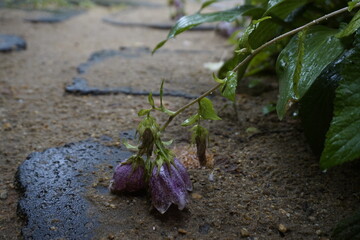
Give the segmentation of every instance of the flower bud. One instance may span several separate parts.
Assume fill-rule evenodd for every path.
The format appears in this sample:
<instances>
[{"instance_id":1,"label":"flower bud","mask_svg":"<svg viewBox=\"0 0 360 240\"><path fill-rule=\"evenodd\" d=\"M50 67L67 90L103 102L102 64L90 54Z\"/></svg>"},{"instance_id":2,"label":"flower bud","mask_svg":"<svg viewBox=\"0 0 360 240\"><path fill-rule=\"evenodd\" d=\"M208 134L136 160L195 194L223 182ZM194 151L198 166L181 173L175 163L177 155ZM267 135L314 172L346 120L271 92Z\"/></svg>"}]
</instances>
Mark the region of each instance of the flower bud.
<instances>
[{"instance_id":1,"label":"flower bud","mask_svg":"<svg viewBox=\"0 0 360 240\"><path fill-rule=\"evenodd\" d=\"M115 169L114 176L113 174L113 179L111 180L109 188L111 192L134 192L142 190L146 188L145 176L144 167L140 165L138 165L134 168L132 163L126 163L124 164L120 163Z\"/></svg>"}]
</instances>

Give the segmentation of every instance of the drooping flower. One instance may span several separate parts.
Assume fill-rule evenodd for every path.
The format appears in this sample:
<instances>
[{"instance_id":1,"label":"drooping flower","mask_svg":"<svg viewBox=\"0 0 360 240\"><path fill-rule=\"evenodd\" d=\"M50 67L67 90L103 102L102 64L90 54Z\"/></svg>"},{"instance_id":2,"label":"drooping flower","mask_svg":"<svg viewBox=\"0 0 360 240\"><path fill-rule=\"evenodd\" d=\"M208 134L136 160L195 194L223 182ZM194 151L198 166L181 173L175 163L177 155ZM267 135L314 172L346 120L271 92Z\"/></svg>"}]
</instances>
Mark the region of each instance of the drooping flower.
<instances>
[{"instance_id":1,"label":"drooping flower","mask_svg":"<svg viewBox=\"0 0 360 240\"><path fill-rule=\"evenodd\" d=\"M184 166L175 158L173 163L163 163L160 167L156 166L153 169L151 178L149 183L152 201L153 206L162 214L166 212L172 203L178 205L178 210L183 210L188 201L188 191L192 191L192 185L188 174Z\"/></svg>"},{"instance_id":2,"label":"drooping flower","mask_svg":"<svg viewBox=\"0 0 360 240\"><path fill-rule=\"evenodd\" d=\"M134 192L142 190L146 188L145 174L145 170L143 166L141 165L134 164L130 162L130 163L124 162L126 163L121 163L117 165L114 172L113 179L111 180L109 188L111 192Z\"/></svg>"}]
</instances>

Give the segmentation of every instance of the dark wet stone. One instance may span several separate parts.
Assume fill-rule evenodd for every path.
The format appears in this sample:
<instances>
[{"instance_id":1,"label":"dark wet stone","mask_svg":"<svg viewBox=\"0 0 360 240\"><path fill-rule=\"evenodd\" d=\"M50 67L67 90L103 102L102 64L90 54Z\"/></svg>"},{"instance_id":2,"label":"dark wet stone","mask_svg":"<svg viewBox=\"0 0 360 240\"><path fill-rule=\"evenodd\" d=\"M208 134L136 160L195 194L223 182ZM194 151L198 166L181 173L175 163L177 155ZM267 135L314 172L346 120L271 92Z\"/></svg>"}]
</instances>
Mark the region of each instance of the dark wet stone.
<instances>
[{"instance_id":1,"label":"dark wet stone","mask_svg":"<svg viewBox=\"0 0 360 240\"><path fill-rule=\"evenodd\" d=\"M81 64L77 67L77 71L79 74L83 74L93 65L97 63L113 57L120 56L126 58L136 58L141 56L141 54L150 54L150 49L145 47L141 48L129 48L123 47L119 49L121 50L101 50L93 53L86 62Z\"/></svg>"},{"instance_id":2,"label":"dark wet stone","mask_svg":"<svg viewBox=\"0 0 360 240\"><path fill-rule=\"evenodd\" d=\"M12 35L10 35L0 34L0 52L7 52L14 51L25 50L27 46L26 41L22 38L18 36Z\"/></svg>"},{"instance_id":3,"label":"dark wet stone","mask_svg":"<svg viewBox=\"0 0 360 240\"><path fill-rule=\"evenodd\" d=\"M25 161L19 167L16 176L17 187L22 194L18 204L18 212L20 216L24 217L26 223L22 230L23 239L93 239L96 233L96 228L99 224L97 218L100 213L95 210L91 210L92 204L86 197L86 191L96 179L93 173L101 164L105 164L114 166L128 158L132 154L125 149L107 146L90 139L84 141L73 143L69 143L62 147L50 148L42 152L35 152L29 155ZM122 138L127 137L132 139L135 131L130 131L122 134Z\"/></svg>"},{"instance_id":4,"label":"dark wet stone","mask_svg":"<svg viewBox=\"0 0 360 240\"><path fill-rule=\"evenodd\" d=\"M24 20L33 23L57 23L65 21L71 18L79 15L85 12L84 10L62 10L64 11L48 12L44 12L45 16L35 17L31 18L27 18Z\"/></svg>"},{"instance_id":5,"label":"dark wet stone","mask_svg":"<svg viewBox=\"0 0 360 240\"><path fill-rule=\"evenodd\" d=\"M149 91L136 90L130 87L107 88L95 87L90 87L88 84L87 80L84 78L81 78L77 77L73 79L73 83L65 87L65 91L68 93L80 95L99 95L116 94L139 95L149 95ZM168 96L181 97L189 99L192 99L198 97L193 95L178 91L166 90L164 90L163 96ZM161 92L152 92L153 97L154 96L159 96Z\"/></svg>"}]
</instances>

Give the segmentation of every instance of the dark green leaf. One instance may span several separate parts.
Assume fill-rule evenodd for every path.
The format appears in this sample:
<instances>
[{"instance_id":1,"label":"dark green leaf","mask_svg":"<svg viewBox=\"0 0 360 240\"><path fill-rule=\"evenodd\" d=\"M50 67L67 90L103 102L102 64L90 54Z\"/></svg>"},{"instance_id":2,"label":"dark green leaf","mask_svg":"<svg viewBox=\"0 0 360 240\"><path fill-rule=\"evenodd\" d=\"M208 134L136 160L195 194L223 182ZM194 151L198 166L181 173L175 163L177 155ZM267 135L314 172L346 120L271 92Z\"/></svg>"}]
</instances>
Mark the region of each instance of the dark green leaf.
<instances>
[{"instance_id":1,"label":"dark green leaf","mask_svg":"<svg viewBox=\"0 0 360 240\"><path fill-rule=\"evenodd\" d=\"M192 116L184 121L181 125L184 126L188 126L192 125L198 121L200 117L199 114L196 114Z\"/></svg>"},{"instance_id":2,"label":"dark green leaf","mask_svg":"<svg viewBox=\"0 0 360 240\"><path fill-rule=\"evenodd\" d=\"M249 42L252 48L252 49L256 49L267 41L273 38L278 34L281 24L287 24L283 20L293 11L309 2L311 0L279 0L275 1L269 1L268 5L269 5L267 10L264 14L263 17L267 16L271 16L273 18L267 21L260 22L255 31L252 32L249 36Z\"/></svg>"},{"instance_id":3,"label":"dark green leaf","mask_svg":"<svg viewBox=\"0 0 360 240\"><path fill-rule=\"evenodd\" d=\"M330 128L326 136L325 147L320 160L321 167L325 169L337 165L360 158L360 79L360 49L355 49L358 51L348 59L348 63L344 65L341 73L344 79L340 83L336 91L336 95L334 103L334 116L331 122Z\"/></svg>"},{"instance_id":4,"label":"dark green leaf","mask_svg":"<svg viewBox=\"0 0 360 240\"><path fill-rule=\"evenodd\" d=\"M211 120L221 120L221 118L217 115L215 111L212 103L210 99L206 98L202 98L199 103L199 113L201 117L201 118Z\"/></svg>"},{"instance_id":5,"label":"dark green leaf","mask_svg":"<svg viewBox=\"0 0 360 240\"><path fill-rule=\"evenodd\" d=\"M294 36L286 47L283 49L278 58L276 67L279 78L279 98L277 104L277 112L280 119L282 119L291 104L301 99L315 80L326 66L339 56L339 54L343 51L343 47L339 39L335 38L336 31L331 29L319 26L309 29L304 42L305 49L304 52L303 63L297 88L298 93L294 94L294 76L297 64L298 45L299 38L298 36Z\"/></svg>"},{"instance_id":6,"label":"dark green leaf","mask_svg":"<svg viewBox=\"0 0 360 240\"><path fill-rule=\"evenodd\" d=\"M358 11L347 26L341 31L337 34L336 33L336 37L341 38L348 36L354 33L356 30L360 28L360 11Z\"/></svg>"},{"instance_id":7,"label":"dark green leaf","mask_svg":"<svg viewBox=\"0 0 360 240\"><path fill-rule=\"evenodd\" d=\"M324 147L325 137L330 125L333 115L333 103L335 96L335 91L338 86L339 81L341 81L342 77L340 73L342 65L353 52L353 50L346 52L327 66L316 79L306 93L299 102L299 113L307 140L315 154L320 155Z\"/></svg>"},{"instance_id":8,"label":"dark green leaf","mask_svg":"<svg viewBox=\"0 0 360 240\"><path fill-rule=\"evenodd\" d=\"M333 232L332 237L331 239L336 240L359 240L360 238L360 210L359 208L356 212L339 222Z\"/></svg>"},{"instance_id":9,"label":"dark green leaf","mask_svg":"<svg viewBox=\"0 0 360 240\"><path fill-rule=\"evenodd\" d=\"M296 52L295 68L293 78L293 90L294 94L297 99L299 98L298 87L299 82L301 77L302 69L303 65L304 55L305 48L304 43L306 35L306 29L298 33L298 44Z\"/></svg>"},{"instance_id":10,"label":"dark green leaf","mask_svg":"<svg viewBox=\"0 0 360 240\"><path fill-rule=\"evenodd\" d=\"M237 84L237 76L236 72L230 71L229 71L226 76L225 81L222 85L221 90L222 95L228 99L232 101L235 101L236 90Z\"/></svg>"},{"instance_id":11,"label":"dark green leaf","mask_svg":"<svg viewBox=\"0 0 360 240\"><path fill-rule=\"evenodd\" d=\"M154 48L153 53L158 49L162 47L166 42L168 40L185 31L201 24L206 23L222 21L231 22L235 20L242 15L248 16L251 15L258 15L263 12L263 9L250 5L245 5L232 9L224 11L203 14L199 13L193 14L194 15L185 16L178 20L174 26L171 29L167 37L167 39L161 42Z\"/></svg>"}]
</instances>

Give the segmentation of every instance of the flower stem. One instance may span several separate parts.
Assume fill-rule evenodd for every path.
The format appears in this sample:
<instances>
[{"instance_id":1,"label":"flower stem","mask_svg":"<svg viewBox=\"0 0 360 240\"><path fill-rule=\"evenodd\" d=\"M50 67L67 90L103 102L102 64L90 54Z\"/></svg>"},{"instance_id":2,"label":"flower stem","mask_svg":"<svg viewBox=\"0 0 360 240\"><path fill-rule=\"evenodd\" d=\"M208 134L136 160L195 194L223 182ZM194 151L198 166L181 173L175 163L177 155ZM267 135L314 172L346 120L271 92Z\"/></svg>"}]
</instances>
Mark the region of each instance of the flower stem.
<instances>
[{"instance_id":1,"label":"flower stem","mask_svg":"<svg viewBox=\"0 0 360 240\"><path fill-rule=\"evenodd\" d=\"M264 49L269 46L285 38L293 35L311 26L318 24L323 21L340 14L348 11L348 7L345 7L325 15L306 24L290 31L283 34L270 40L251 52L251 54L249 55L235 67L232 71L236 72L239 68L246 64L250 61L259 53ZM216 90L223 84L219 83L210 89L194 100L180 108L173 114L172 114L161 128L160 131L163 132L173 119L182 112L189 107L198 102L205 97L209 95ZM352 9L360 7L360 3L357 3Z\"/></svg>"}]
</instances>

